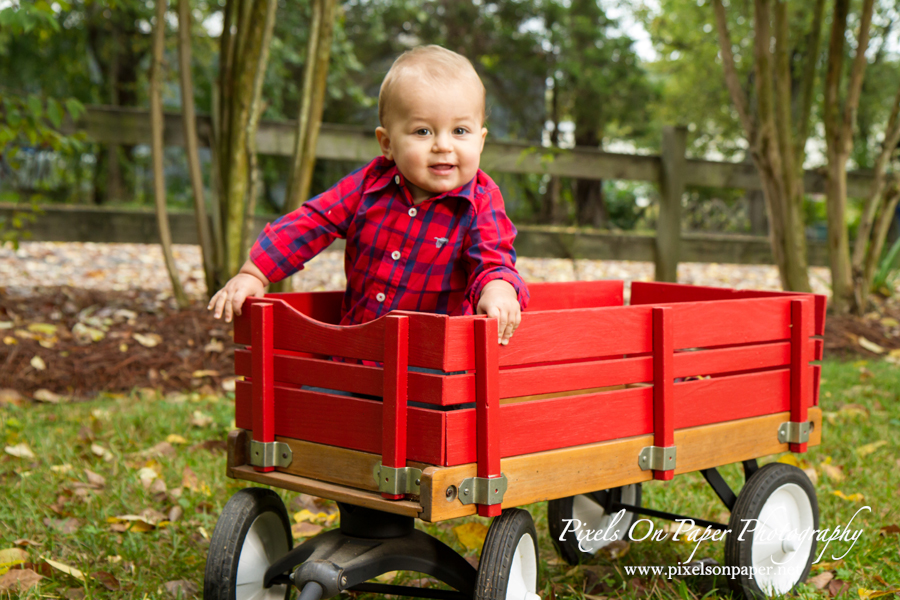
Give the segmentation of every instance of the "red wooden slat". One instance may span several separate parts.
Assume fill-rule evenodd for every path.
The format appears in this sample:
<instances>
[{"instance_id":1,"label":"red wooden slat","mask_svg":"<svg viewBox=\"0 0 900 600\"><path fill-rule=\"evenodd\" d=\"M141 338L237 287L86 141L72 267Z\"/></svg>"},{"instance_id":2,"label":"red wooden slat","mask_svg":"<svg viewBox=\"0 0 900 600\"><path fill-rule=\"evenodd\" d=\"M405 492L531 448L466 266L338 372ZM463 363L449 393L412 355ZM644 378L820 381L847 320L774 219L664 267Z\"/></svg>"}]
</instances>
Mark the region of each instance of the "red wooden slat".
<instances>
[{"instance_id":1,"label":"red wooden slat","mask_svg":"<svg viewBox=\"0 0 900 600\"><path fill-rule=\"evenodd\" d=\"M599 280L597 281L559 282L547 283L530 283L528 287L530 295L529 303L526 310L530 312L552 310L575 309L623 305L623 280Z\"/></svg>"},{"instance_id":2,"label":"red wooden slat","mask_svg":"<svg viewBox=\"0 0 900 600\"><path fill-rule=\"evenodd\" d=\"M787 411L790 405L789 387L790 379L790 368L678 383L675 384L675 428L678 429ZM773 431L772 436L777 435L777 431Z\"/></svg>"},{"instance_id":3,"label":"red wooden slat","mask_svg":"<svg viewBox=\"0 0 900 600\"><path fill-rule=\"evenodd\" d=\"M674 425L673 421L674 409L674 344L672 309L667 307L653 307L652 312L653 334L653 402L654 446L665 448L674 446ZM671 480L674 476L674 470L654 470L654 480Z\"/></svg>"},{"instance_id":4,"label":"red wooden slat","mask_svg":"<svg viewBox=\"0 0 900 600\"><path fill-rule=\"evenodd\" d=\"M382 450L382 429L378 426L382 421L382 402L297 389L287 387L275 386L275 435L380 454ZM408 412L407 427L410 434L407 439L407 460L439 465L444 464L446 443L445 430L445 413L437 410L409 407ZM235 420L237 428L252 429L251 396L251 382L239 380L236 384L235 403Z\"/></svg>"},{"instance_id":5,"label":"red wooden slat","mask_svg":"<svg viewBox=\"0 0 900 600\"><path fill-rule=\"evenodd\" d=\"M477 477L491 479L500 477L500 446L498 436L500 426L498 344L498 322L496 318L488 319L484 318L474 321L474 329L476 364L475 380L476 396L476 435ZM501 510L501 504L478 505L478 515L485 517L499 516Z\"/></svg>"},{"instance_id":6,"label":"red wooden slat","mask_svg":"<svg viewBox=\"0 0 900 600\"><path fill-rule=\"evenodd\" d=\"M808 342L812 327L811 319L812 307L809 302L802 300L792 300L791 305L792 330L791 343L791 386L790 393L791 399L790 406L792 422L802 423L807 421L807 408L809 404L812 390L809 374L810 350ZM788 446L792 452L805 452L807 448L807 443L792 443Z\"/></svg>"},{"instance_id":7,"label":"red wooden slat","mask_svg":"<svg viewBox=\"0 0 900 600\"><path fill-rule=\"evenodd\" d=\"M273 370L273 306L268 303L258 303L252 306L251 313L253 346L257 349L253 355L252 368L254 384L252 390L252 400L253 440L260 442L274 442L274 400L273 387L274 383ZM268 472L273 471L274 467L258 467L254 468L260 472Z\"/></svg>"},{"instance_id":8,"label":"red wooden slat","mask_svg":"<svg viewBox=\"0 0 900 600\"><path fill-rule=\"evenodd\" d=\"M406 317L389 315L386 320L385 335L385 357L383 370L384 380L384 391L382 419L383 435L382 464L388 467L401 468L406 466L407 425L407 378L408 356L408 321ZM403 499L404 494L381 493L387 499Z\"/></svg>"},{"instance_id":9,"label":"red wooden slat","mask_svg":"<svg viewBox=\"0 0 900 600\"><path fill-rule=\"evenodd\" d=\"M340 291L322 291L318 292L284 293L267 295L268 298L274 298L283 300L294 309L320 322L332 324L339 324L341 317L341 308L344 292Z\"/></svg>"},{"instance_id":10,"label":"red wooden slat","mask_svg":"<svg viewBox=\"0 0 900 600\"><path fill-rule=\"evenodd\" d=\"M674 327L674 343L676 349L755 343L790 339L790 297L774 297L710 302L697 302L672 304Z\"/></svg>"},{"instance_id":11,"label":"red wooden slat","mask_svg":"<svg viewBox=\"0 0 900 600\"><path fill-rule=\"evenodd\" d=\"M652 387L636 388L504 405L500 406L500 430L499 434L501 455L505 457L651 433L652 429ZM447 466L476 462L475 441L475 408L447 412ZM602 468L602 465L585 465L584 468Z\"/></svg>"}]
</instances>

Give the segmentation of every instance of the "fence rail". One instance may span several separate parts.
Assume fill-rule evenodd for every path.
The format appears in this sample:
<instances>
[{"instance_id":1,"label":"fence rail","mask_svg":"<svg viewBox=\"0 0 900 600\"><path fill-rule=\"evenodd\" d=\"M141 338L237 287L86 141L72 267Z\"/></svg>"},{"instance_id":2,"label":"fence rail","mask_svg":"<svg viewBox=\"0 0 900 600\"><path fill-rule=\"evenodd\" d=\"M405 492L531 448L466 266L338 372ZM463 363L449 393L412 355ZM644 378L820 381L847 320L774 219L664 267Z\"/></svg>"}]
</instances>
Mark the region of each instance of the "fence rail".
<instances>
[{"instance_id":1,"label":"fence rail","mask_svg":"<svg viewBox=\"0 0 900 600\"><path fill-rule=\"evenodd\" d=\"M654 182L660 186L660 217L656 236L607 233L565 228L521 227L516 246L520 255L655 261L657 280L674 281L678 261L706 261L748 263L771 263L773 259L765 236L689 234L680 232L681 199L686 186L761 190L761 181L753 164L690 159L685 156L685 133L683 128L665 127L661 155L620 154L579 147L569 150L555 150L528 143L487 141L482 158L481 167L490 172L530 173L587 179L606 179ZM34 239L46 240L155 242L157 238L152 212L99 209L45 207L46 212L33 227ZM150 143L150 122L148 110L91 105L78 122L67 127L69 131L83 131L96 142L125 145ZM381 152L372 131L358 127L323 123L315 155L321 159L366 162ZM259 154L290 156L293 150L296 127L294 121L260 121L256 144ZM191 213L173 213L170 218L176 242L195 243L195 236ZM185 146L180 113L165 113L164 144L170 146ZM868 171L848 172L848 195L858 197L867 195L872 178ZM825 170L808 170L804 174L805 191L824 194L826 182ZM810 265L827 265L826 248L822 242L809 241ZM208 115L196 117L201 145L207 145L211 126ZM0 205L0 215L13 209Z\"/></svg>"}]
</instances>

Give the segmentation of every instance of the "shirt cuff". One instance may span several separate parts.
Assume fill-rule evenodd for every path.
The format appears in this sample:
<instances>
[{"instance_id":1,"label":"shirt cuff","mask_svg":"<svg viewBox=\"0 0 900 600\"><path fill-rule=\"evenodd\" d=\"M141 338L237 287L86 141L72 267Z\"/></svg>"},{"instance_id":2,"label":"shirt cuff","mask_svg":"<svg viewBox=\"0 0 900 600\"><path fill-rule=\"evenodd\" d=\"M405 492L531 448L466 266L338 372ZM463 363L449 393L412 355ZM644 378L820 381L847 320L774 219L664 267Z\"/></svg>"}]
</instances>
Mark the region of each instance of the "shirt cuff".
<instances>
[{"instance_id":1,"label":"shirt cuff","mask_svg":"<svg viewBox=\"0 0 900 600\"><path fill-rule=\"evenodd\" d=\"M484 288L489 282L496 280L502 280L512 285L516 292L518 302L522 311L526 309L530 296L527 286L519 274L515 271L506 267L498 267L480 274L470 289L469 294L469 300L473 309L474 314Z\"/></svg>"}]
</instances>

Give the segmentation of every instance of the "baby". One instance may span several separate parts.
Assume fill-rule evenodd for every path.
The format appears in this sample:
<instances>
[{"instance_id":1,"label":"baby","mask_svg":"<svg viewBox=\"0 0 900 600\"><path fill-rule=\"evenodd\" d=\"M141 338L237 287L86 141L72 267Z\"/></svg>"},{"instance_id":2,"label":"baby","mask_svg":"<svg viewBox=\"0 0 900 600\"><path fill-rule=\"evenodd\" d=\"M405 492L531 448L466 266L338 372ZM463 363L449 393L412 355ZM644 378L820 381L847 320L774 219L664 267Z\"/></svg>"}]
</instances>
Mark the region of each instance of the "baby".
<instances>
[{"instance_id":1,"label":"baby","mask_svg":"<svg viewBox=\"0 0 900 600\"><path fill-rule=\"evenodd\" d=\"M415 48L398 57L387 74L379 93L379 121L376 135L383 155L338 182L334 187L264 228L239 273L211 298L208 309L229 322L248 296L263 297L265 287L294 273L338 237L346 239L345 266L347 285L342 304L342 326L367 322L396 309L457 315L483 314L499 320L499 343L506 345L521 321L521 312L529 298L527 287L515 268L514 238L517 232L505 212L502 197L496 184L478 167L485 140L485 88L470 62L459 54L434 45Z\"/></svg>"}]
</instances>

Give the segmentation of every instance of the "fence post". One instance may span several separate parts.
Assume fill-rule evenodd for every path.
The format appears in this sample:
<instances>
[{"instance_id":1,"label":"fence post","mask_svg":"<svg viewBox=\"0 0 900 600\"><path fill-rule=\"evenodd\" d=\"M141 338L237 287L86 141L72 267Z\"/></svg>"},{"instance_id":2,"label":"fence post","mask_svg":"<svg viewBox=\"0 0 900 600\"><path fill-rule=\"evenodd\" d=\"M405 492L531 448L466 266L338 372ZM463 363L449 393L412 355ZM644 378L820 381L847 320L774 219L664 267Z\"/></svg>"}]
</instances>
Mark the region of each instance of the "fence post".
<instances>
[{"instance_id":1,"label":"fence post","mask_svg":"<svg viewBox=\"0 0 900 600\"><path fill-rule=\"evenodd\" d=\"M660 182L659 180L660 196L659 215L657 220L655 270L655 281L676 282L681 232L681 202L684 190L684 178L686 166L686 139L687 129L682 126L664 126L662 134Z\"/></svg>"}]
</instances>

